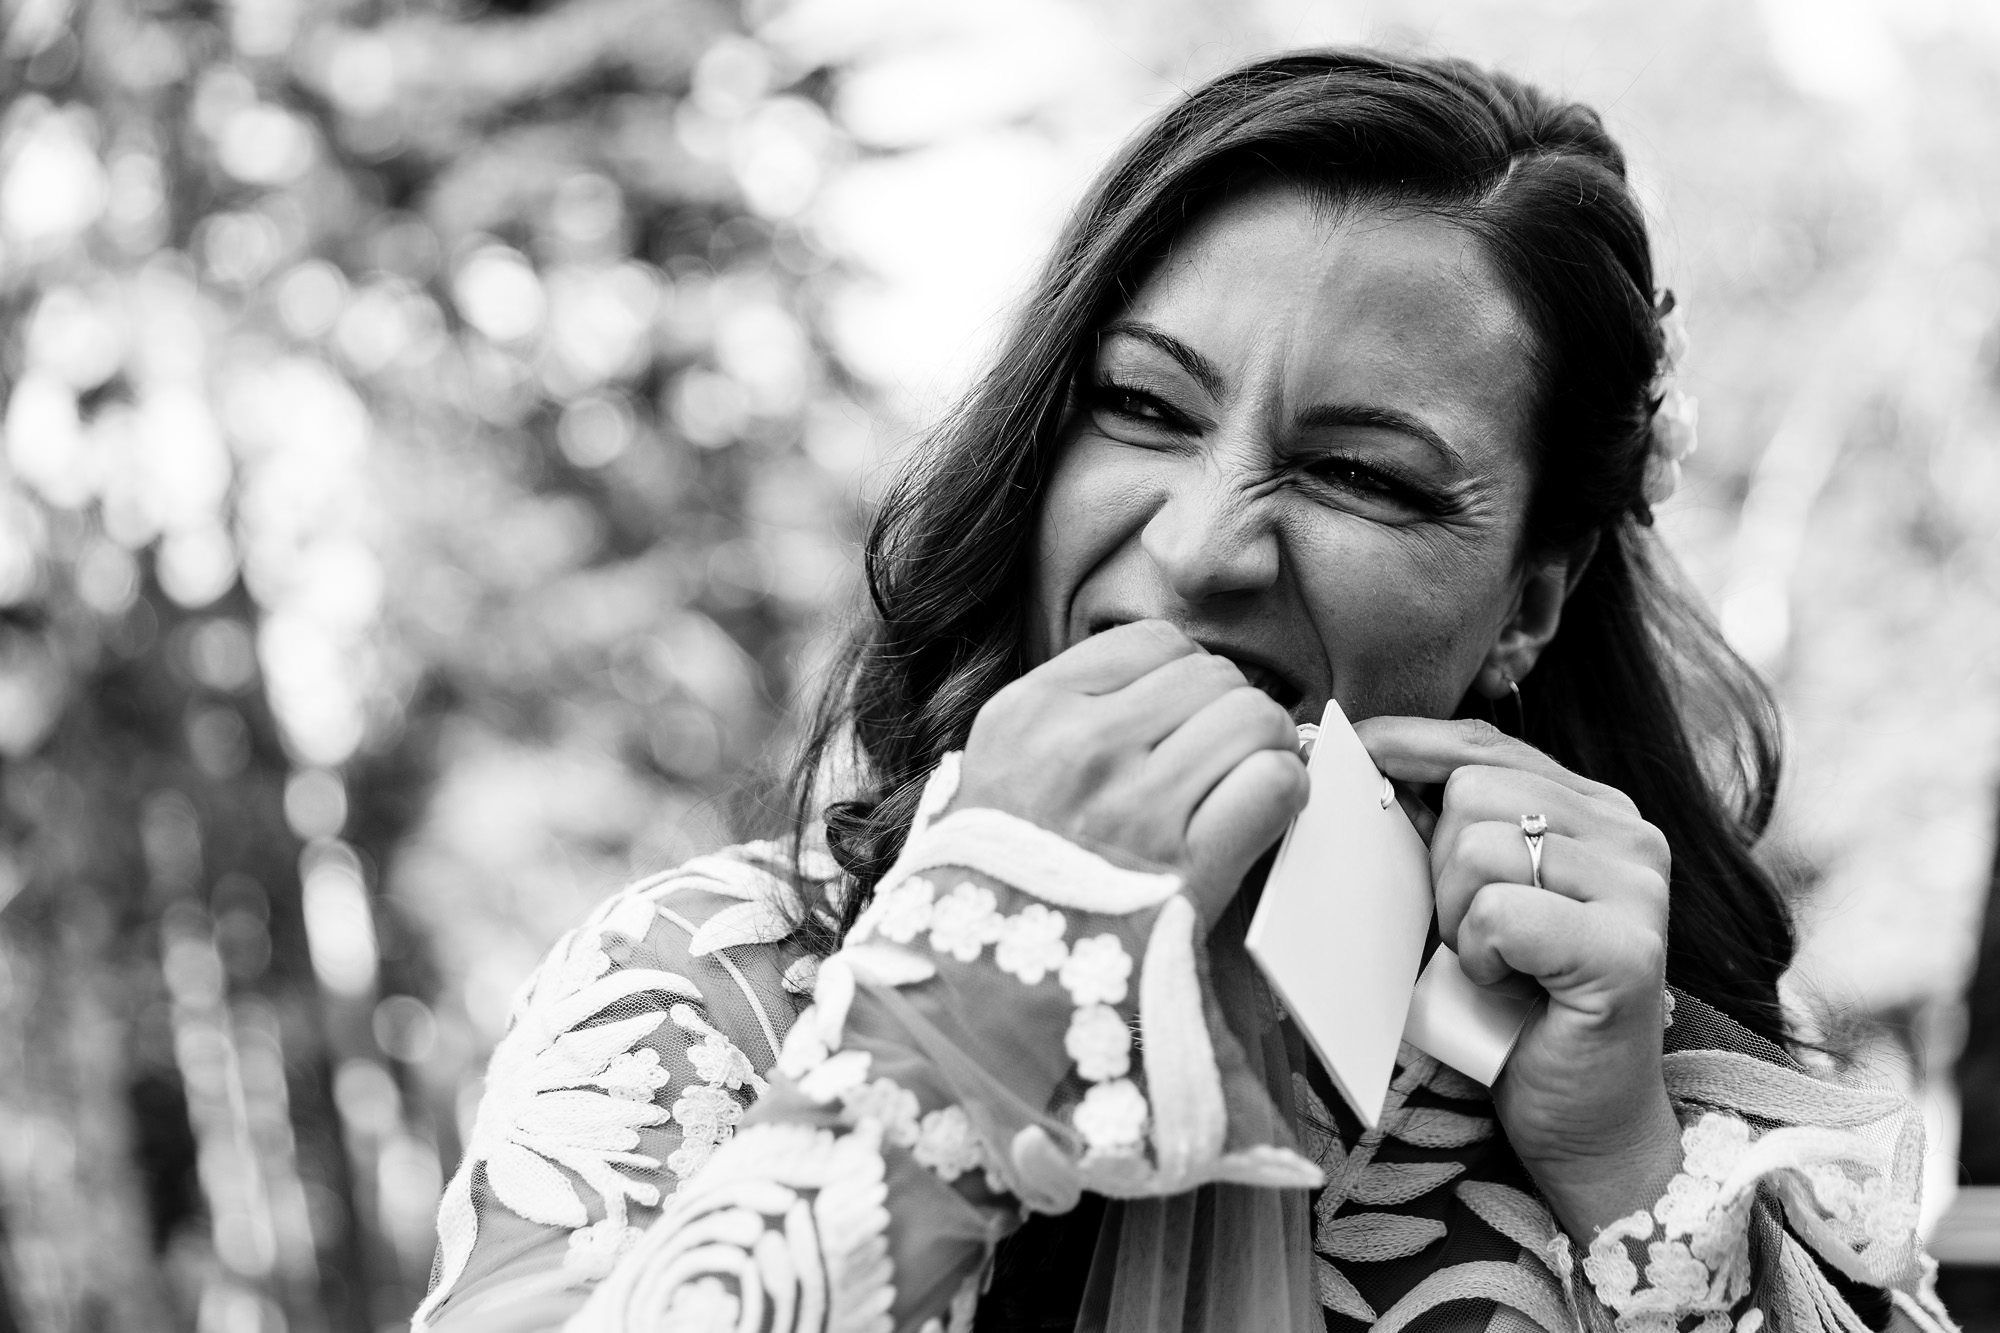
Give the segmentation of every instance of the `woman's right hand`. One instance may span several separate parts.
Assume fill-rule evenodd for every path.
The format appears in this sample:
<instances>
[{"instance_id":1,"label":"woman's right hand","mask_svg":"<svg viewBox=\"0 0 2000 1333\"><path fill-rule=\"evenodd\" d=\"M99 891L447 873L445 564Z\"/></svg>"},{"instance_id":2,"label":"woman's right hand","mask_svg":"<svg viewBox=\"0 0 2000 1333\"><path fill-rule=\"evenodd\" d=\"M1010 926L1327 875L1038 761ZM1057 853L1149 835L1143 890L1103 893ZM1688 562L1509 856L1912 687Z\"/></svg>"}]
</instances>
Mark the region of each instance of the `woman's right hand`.
<instances>
[{"instance_id":1,"label":"woman's right hand","mask_svg":"<svg viewBox=\"0 0 2000 1333\"><path fill-rule=\"evenodd\" d=\"M1219 916L1258 857L1274 843L1307 802L1308 780L1293 722L1284 709L1248 683L1233 662L1207 652L1167 621L1147 620L1124 624L1084 640L1001 689L977 714L963 757L956 806L989 807L1017 815L1084 846L1174 871L1210 925Z\"/></svg>"}]
</instances>

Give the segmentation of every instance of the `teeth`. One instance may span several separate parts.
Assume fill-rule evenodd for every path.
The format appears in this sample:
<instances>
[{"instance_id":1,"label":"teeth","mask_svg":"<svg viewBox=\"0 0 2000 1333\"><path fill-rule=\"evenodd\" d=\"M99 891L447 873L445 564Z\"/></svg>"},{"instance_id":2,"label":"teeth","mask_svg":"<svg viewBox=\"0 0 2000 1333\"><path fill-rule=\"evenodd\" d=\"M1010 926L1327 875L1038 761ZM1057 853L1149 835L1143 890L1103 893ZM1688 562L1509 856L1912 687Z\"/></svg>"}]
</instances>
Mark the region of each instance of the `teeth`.
<instances>
[{"instance_id":1,"label":"teeth","mask_svg":"<svg viewBox=\"0 0 2000 1333\"><path fill-rule=\"evenodd\" d=\"M1289 692L1281 676L1270 669L1257 665L1238 662L1239 669L1243 671L1247 683L1271 696L1275 700L1283 704L1285 695Z\"/></svg>"},{"instance_id":2,"label":"teeth","mask_svg":"<svg viewBox=\"0 0 2000 1333\"><path fill-rule=\"evenodd\" d=\"M1236 658L1225 653L1219 654L1238 668L1248 685L1265 693L1282 706L1291 707L1294 692L1284 678L1276 671L1264 665Z\"/></svg>"}]
</instances>

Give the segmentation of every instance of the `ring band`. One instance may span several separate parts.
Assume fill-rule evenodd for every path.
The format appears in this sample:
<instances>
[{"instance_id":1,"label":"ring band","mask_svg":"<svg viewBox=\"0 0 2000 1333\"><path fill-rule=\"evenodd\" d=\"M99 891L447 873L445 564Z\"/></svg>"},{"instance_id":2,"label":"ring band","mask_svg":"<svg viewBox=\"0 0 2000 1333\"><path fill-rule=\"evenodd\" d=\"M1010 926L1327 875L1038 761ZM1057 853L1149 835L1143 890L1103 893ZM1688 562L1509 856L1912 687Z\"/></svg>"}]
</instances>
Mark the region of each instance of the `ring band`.
<instances>
[{"instance_id":1,"label":"ring band","mask_svg":"<svg viewBox=\"0 0 2000 1333\"><path fill-rule=\"evenodd\" d=\"M1541 867L1544 838L1548 830L1548 822L1544 814L1537 813L1522 816L1520 826L1530 854L1532 884L1538 889L1542 887Z\"/></svg>"}]
</instances>

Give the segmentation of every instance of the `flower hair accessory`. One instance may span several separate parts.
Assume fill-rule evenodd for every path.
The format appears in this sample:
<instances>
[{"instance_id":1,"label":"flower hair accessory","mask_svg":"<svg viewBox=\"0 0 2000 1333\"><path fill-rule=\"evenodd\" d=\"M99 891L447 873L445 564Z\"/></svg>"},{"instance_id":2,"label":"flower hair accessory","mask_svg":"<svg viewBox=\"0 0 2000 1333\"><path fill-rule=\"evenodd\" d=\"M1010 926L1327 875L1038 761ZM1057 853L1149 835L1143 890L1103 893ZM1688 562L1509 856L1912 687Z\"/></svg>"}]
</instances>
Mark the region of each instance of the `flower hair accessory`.
<instances>
[{"instance_id":1,"label":"flower hair accessory","mask_svg":"<svg viewBox=\"0 0 2000 1333\"><path fill-rule=\"evenodd\" d=\"M1678 373L1688 345L1685 321L1673 292L1666 292L1661 302L1659 318L1664 346L1656 374L1648 389L1648 400L1654 404L1643 486L1643 499L1648 507L1660 504L1675 492L1681 479L1682 464L1697 448L1698 401L1681 388Z\"/></svg>"}]
</instances>

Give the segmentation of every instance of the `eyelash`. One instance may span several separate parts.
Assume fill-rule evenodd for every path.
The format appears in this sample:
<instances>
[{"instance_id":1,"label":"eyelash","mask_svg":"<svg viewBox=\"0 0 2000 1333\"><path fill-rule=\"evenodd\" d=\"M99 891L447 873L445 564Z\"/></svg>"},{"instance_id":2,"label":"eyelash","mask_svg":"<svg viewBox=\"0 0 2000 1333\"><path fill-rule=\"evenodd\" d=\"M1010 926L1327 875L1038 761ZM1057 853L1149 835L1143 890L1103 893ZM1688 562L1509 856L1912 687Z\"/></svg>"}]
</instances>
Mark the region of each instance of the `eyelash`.
<instances>
[{"instance_id":1,"label":"eyelash","mask_svg":"<svg viewBox=\"0 0 2000 1333\"><path fill-rule=\"evenodd\" d=\"M1338 455L1306 459L1298 465L1301 471L1326 482L1384 496L1430 515L1441 515L1450 508L1443 498L1422 484L1392 469ZM1185 416L1151 393L1109 380L1098 380L1085 385L1086 404L1093 410L1150 429L1186 433L1192 426Z\"/></svg>"},{"instance_id":2,"label":"eyelash","mask_svg":"<svg viewBox=\"0 0 2000 1333\"><path fill-rule=\"evenodd\" d=\"M1429 515L1442 515L1450 507L1431 490L1389 469L1343 456L1331 456L1311 460L1303 464L1303 470L1327 481L1381 494ZM1349 475L1345 481L1339 476L1341 472Z\"/></svg>"},{"instance_id":3,"label":"eyelash","mask_svg":"<svg viewBox=\"0 0 2000 1333\"><path fill-rule=\"evenodd\" d=\"M1096 381L1087 386L1086 399L1091 408L1125 420L1177 431L1186 431L1190 424L1184 416L1153 394L1111 381ZM1130 409L1136 403L1154 415L1146 415Z\"/></svg>"}]
</instances>

